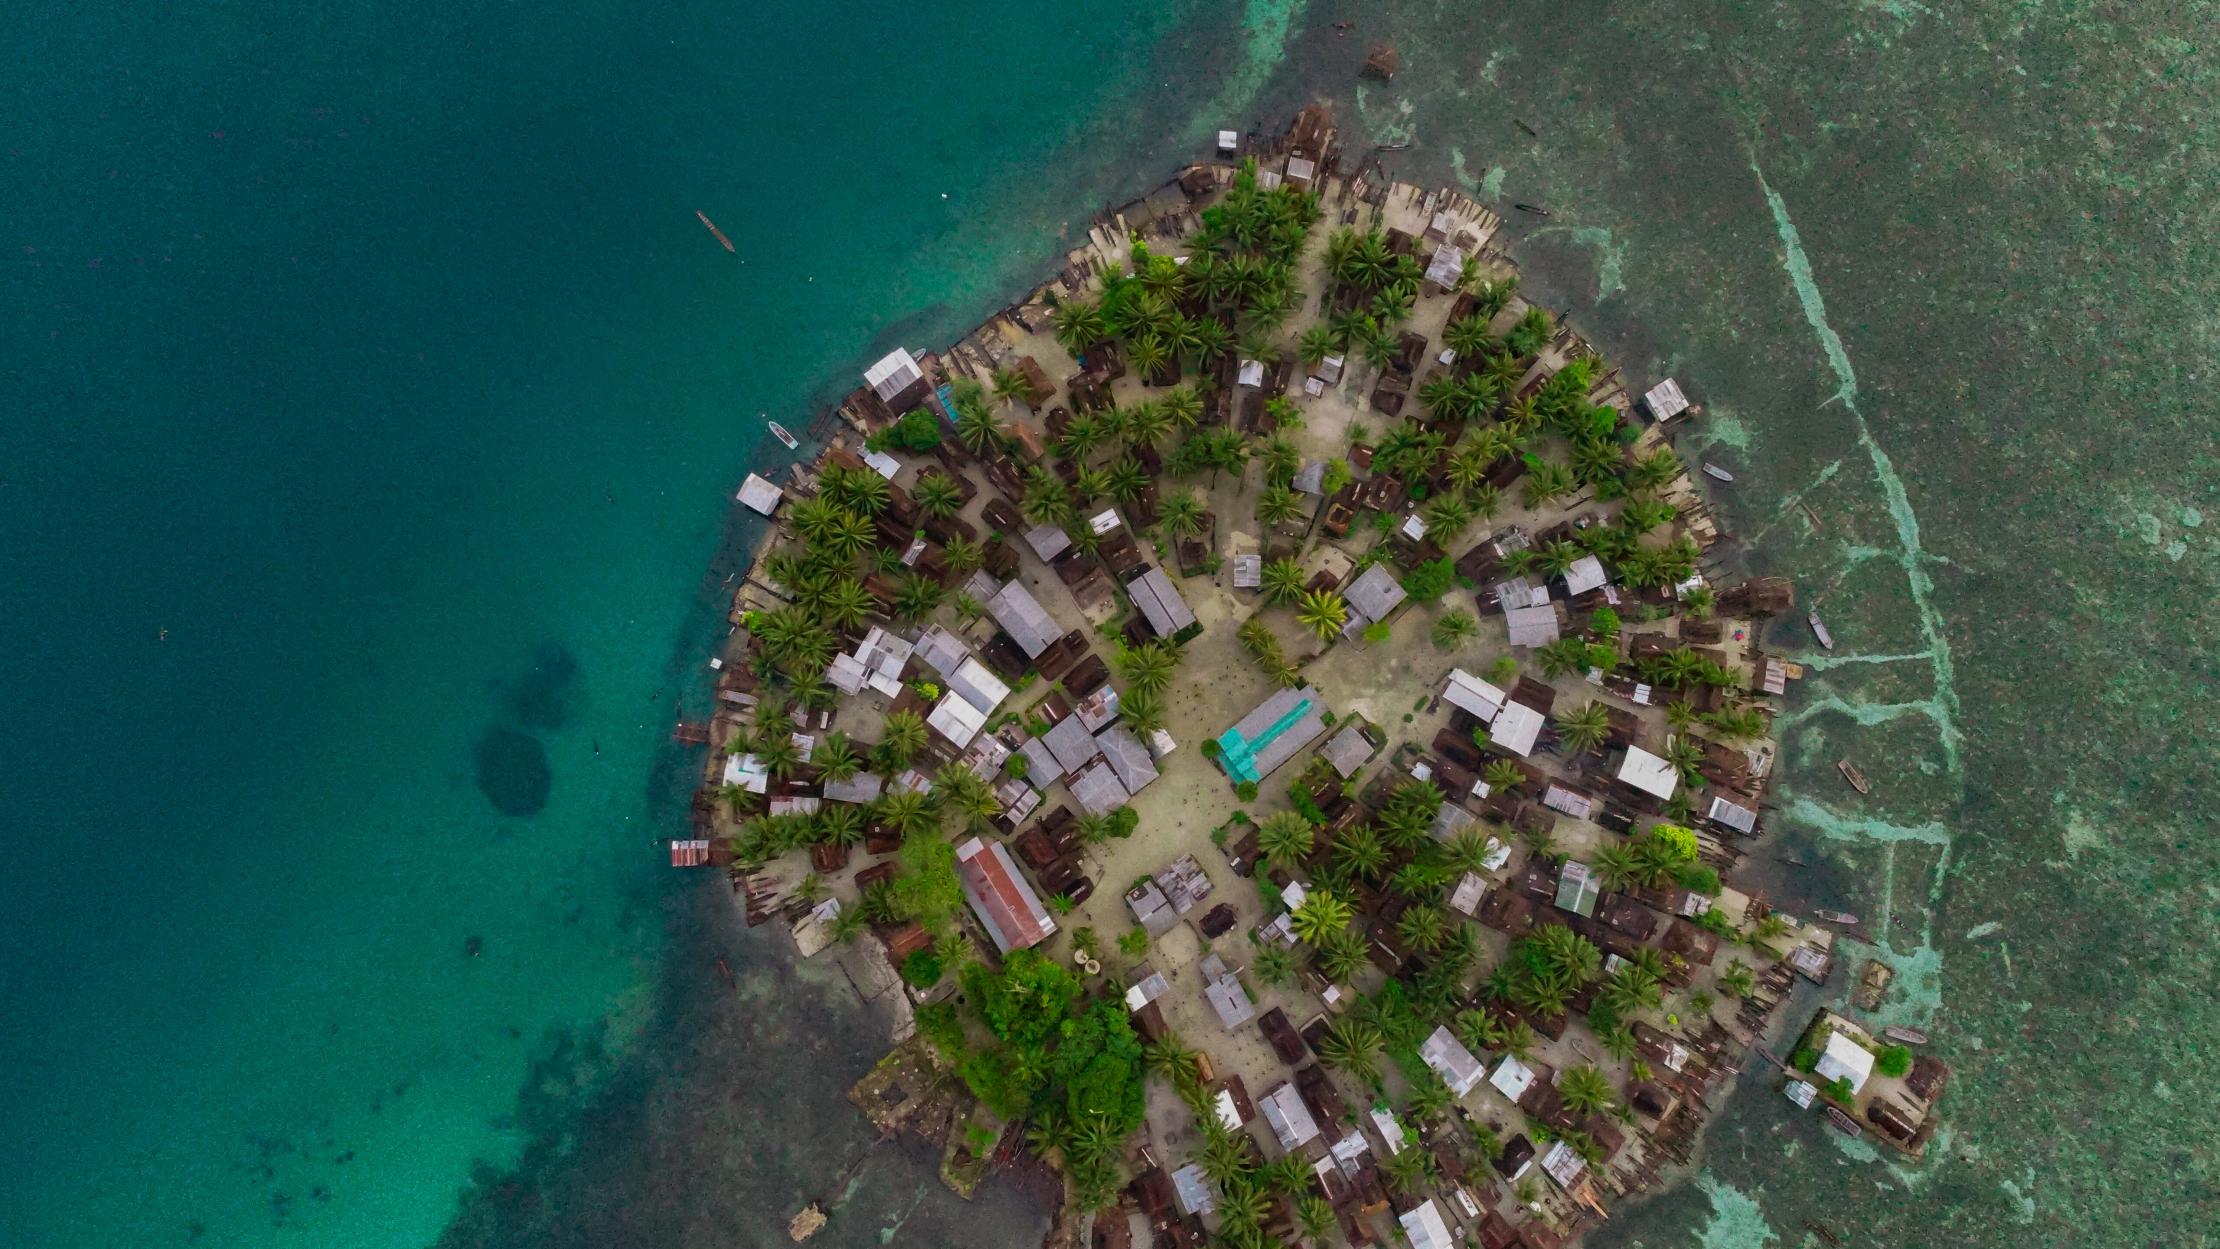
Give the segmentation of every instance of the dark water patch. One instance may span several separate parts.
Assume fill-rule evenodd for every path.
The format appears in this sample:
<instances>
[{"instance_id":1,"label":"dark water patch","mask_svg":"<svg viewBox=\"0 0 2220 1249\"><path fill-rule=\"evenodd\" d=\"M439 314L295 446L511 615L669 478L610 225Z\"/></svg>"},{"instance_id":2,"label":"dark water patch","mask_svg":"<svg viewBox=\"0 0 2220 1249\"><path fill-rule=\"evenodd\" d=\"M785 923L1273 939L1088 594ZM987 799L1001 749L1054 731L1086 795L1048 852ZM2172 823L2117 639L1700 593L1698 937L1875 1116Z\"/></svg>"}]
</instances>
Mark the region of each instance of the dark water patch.
<instances>
[{"instance_id":1,"label":"dark water patch","mask_svg":"<svg viewBox=\"0 0 2220 1249\"><path fill-rule=\"evenodd\" d=\"M538 648L528 670L511 684L507 698L510 713L519 724L534 730L549 731L560 729L570 722L577 710L581 672L575 656L566 646L550 643Z\"/></svg>"},{"instance_id":2,"label":"dark water patch","mask_svg":"<svg viewBox=\"0 0 2220 1249\"><path fill-rule=\"evenodd\" d=\"M552 773L545 748L536 736L498 724L487 729L480 737L475 750L476 785L498 812L510 817L527 818L538 814L546 805L552 786Z\"/></svg>"}]
</instances>

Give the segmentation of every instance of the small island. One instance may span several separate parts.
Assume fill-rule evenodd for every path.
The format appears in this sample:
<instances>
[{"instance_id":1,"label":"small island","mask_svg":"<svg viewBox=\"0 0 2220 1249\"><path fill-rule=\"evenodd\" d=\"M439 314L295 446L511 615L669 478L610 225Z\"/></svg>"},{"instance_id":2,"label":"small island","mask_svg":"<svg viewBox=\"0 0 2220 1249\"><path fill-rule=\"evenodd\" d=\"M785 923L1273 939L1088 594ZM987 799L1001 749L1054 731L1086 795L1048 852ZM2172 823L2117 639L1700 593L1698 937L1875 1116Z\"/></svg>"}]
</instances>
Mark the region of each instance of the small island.
<instances>
[{"instance_id":1,"label":"small island","mask_svg":"<svg viewBox=\"0 0 2220 1249\"><path fill-rule=\"evenodd\" d=\"M1705 1118L1739 1071L1772 1071L1793 1103L1917 1157L1948 1070L1838 1008L1820 1008L1781 1061L1765 1049L1792 998L1831 978L1842 914L1797 920L1737 883L1778 763L1770 726L1802 668L1760 644L1760 625L1794 606L1785 580L1735 576L1706 555L1721 535L1671 434L1701 414L1672 379L1635 389L1572 326L1524 298L1490 210L1459 193L1402 186L1343 153L1327 112L1311 108L1279 137L1220 135L1220 156L1098 220L1050 281L942 353L890 352L819 429L825 449L778 480L751 475L739 500L772 520L736 598L711 721L682 728L713 753L674 865L728 869L754 923L783 919L805 955L841 948L860 987L902 1007L897 1047L851 1094L874 1123L940 1141L947 1182L966 1193L998 1167L1060 1177L1055 1244L1282 1245L1560 1247L1689 1160ZM815 1204L793 1225L797 1239L825 1222Z\"/></svg>"}]
</instances>

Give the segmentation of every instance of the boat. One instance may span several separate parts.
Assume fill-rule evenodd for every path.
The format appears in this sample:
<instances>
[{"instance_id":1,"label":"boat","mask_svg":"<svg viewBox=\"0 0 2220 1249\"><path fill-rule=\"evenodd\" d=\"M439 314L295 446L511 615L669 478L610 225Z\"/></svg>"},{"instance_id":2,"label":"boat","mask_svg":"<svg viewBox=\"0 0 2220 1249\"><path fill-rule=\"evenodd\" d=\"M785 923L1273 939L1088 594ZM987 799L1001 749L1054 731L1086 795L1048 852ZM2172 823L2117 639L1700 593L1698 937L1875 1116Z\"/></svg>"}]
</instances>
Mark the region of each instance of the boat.
<instances>
[{"instance_id":1,"label":"boat","mask_svg":"<svg viewBox=\"0 0 2220 1249\"><path fill-rule=\"evenodd\" d=\"M1549 208L1522 203L1515 203L1515 208L1520 211L1541 217L1549 217L1551 214Z\"/></svg>"},{"instance_id":2,"label":"boat","mask_svg":"<svg viewBox=\"0 0 2220 1249\"><path fill-rule=\"evenodd\" d=\"M1377 145L1376 151L1388 152L1405 150L1411 147L1411 143L1407 141L1397 141Z\"/></svg>"},{"instance_id":3,"label":"boat","mask_svg":"<svg viewBox=\"0 0 2220 1249\"><path fill-rule=\"evenodd\" d=\"M1734 481L1732 473L1717 465L1707 461L1702 463L1701 468L1705 474L1717 480L1730 483Z\"/></svg>"},{"instance_id":4,"label":"boat","mask_svg":"<svg viewBox=\"0 0 2220 1249\"><path fill-rule=\"evenodd\" d=\"M1870 793L1870 782L1858 767L1847 760L1838 760L1837 768L1854 790L1863 796Z\"/></svg>"},{"instance_id":5,"label":"boat","mask_svg":"<svg viewBox=\"0 0 2220 1249\"><path fill-rule=\"evenodd\" d=\"M1862 1137L1862 1128L1852 1117L1838 1106L1831 1104L1826 1107L1827 1122L1845 1135L1854 1139Z\"/></svg>"},{"instance_id":6,"label":"boat","mask_svg":"<svg viewBox=\"0 0 2220 1249\"><path fill-rule=\"evenodd\" d=\"M1827 628L1816 611L1808 613L1807 619L1813 633L1822 646L1830 651L1834 648L1834 641L1831 633Z\"/></svg>"},{"instance_id":7,"label":"boat","mask_svg":"<svg viewBox=\"0 0 2220 1249\"><path fill-rule=\"evenodd\" d=\"M734 245L724 233L701 211L697 209L697 216L701 222L724 248L729 253L737 253Z\"/></svg>"},{"instance_id":8,"label":"boat","mask_svg":"<svg viewBox=\"0 0 2220 1249\"><path fill-rule=\"evenodd\" d=\"M1861 922L1858 916L1851 913L1819 909L1814 912L1817 917L1823 921L1833 924L1847 926L1856 925Z\"/></svg>"},{"instance_id":9,"label":"boat","mask_svg":"<svg viewBox=\"0 0 2220 1249\"><path fill-rule=\"evenodd\" d=\"M778 422L766 420L766 424L771 433L790 450L798 449L798 440Z\"/></svg>"},{"instance_id":10,"label":"boat","mask_svg":"<svg viewBox=\"0 0 2220 1249\"><path fill-rule=\"evenodd\" d=\"M1883 1029L1884 1039L1912 1045L1926 1044L1929 1040L1928 1035L1920 1030L1898 1025L1893 1025Z\"/></svg>"}]
</instances>

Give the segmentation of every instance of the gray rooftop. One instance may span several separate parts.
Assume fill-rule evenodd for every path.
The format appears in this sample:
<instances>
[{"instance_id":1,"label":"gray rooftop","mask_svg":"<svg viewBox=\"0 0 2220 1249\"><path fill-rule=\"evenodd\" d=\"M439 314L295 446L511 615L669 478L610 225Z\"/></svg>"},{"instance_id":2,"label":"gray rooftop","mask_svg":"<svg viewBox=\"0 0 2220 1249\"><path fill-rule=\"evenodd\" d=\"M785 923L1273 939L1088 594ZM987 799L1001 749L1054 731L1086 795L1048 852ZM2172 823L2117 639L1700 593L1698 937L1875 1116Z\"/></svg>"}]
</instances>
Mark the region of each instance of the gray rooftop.
<instances>
[{"instance_id":1,"label":"gray rooftop","mask_svg":"<svg viewBox=\"0 0 2220 1249\"><path fill-rule=\"evenodd\" d=\"M1385 565L1376 563L1369 567L1347 587L1343 594L1352 611L1370 621L1381 621L1407 597L1406 592Z\"/></svg>"},{"instance_id":2,"label":"gray rooftop","mask_svg":"<svg viewBox=\"0 0 2220 1249\"><path fill-rule=\"evenodd\" d=\"M826 781L822 787L822 796L829 800L847 803L862 804L878 801L884 785L882 777L870 772L860 772L844 781Z\"/></svg>"},{"instance_id":3,"label":"gray rooftop","mask_svg":"<svg viewBox=\"0 0 2220 1249\"><path fill-rule=\"evenodd\" d=\"M1510 644L1517 646L1539 647L1559 640L1560 623L1554 605L1509 608L1504 613Z\"/></svg>"},{"instance_id":4,"label":"gray rooftop","mask_svg":"<svg viewBox=\"0 0 2220 1249\"><path fill-rule=\"evenodd\" d=\"M1038 740L1044 742L1057 764L1053 777L1043 776L1044 781L1073 774L1095 759L1099 753L1097 742L1080 719L1075 714L1060 721Z\"/></svg>"},{"instance_id":5,"label":"gray rooftop","mask_svg":"<svg viewBox=\"0 0 2220 1249\"><path fill-rule=\"evenodd\" d=\"M1135 794L1158 778L1159 773L1148 750L1128 729L1121 725L1111 727L1094 739L1129 794Z\"/></svg>"},{"instance_id":6,"label":"gray rooftop","mask_svg":"<svg viewBox=\"0 0 2220 1249\"><path fill-rule=\"evenodd\" d=\"M1255 554L1235 555L1233 562L1233 586L1238 589L1251 589L1260 588L1261 582L1262 556Z\"/></svg>"},{"instance_id":7,"label":"gray rooftop","mask_svg":"<svg viewBox=\"0 0 2220 1249\"><path fill-rule=\"evenodd\" d=\"M1044 562L1051 561L1072 545L1072 540L1066 532L1056 525L1042 524L1024 534L1025 540L1037 556Z\"/></svg>"},{"instance_id":8,"label":"gray rooftop","mask_svg":"<svg viewBox=\"0 0 2220 1249\"><path fill-rule=\"evenodd\" d=\"M1109 764L1105 762L1097 764L1069 782L1069 789L1074 799L1090 814L1107 814L1124 806L1130 796Z\"/></svg>"},{"instance_id":9,"label":"gray rooftop","mask_svg":"<svg viewBox=\"0 0 2220 1249\"><path fill-rule=\"evenodd\" d=\"M924 632L914 649L914 656L940 676L945 677L957 670L970 655L969 650L961 640L943 627L935 625Z\"/></svg>"},{"instance_id":10,"label":"gray rooftop","mask_svg":"<svg viewBox=\"0 0 2220 1249\"><path fill-rule=\"evenodd\" d=\"M1256 774L1261 779L1318 739L1326 731L1323 715L1327 708L1322 692L1307 686L1296 690L1283 689L1275 692L1234 726L1233 731L1249 744ZM1273 727L1306 699L1309 705L1302 715L1261 746L1257 744L1257 738Z\"/></svg>"},{"instance_id":11,"label":"gray rooftop","mask_svg":"<svg viewBox=\"0 0 2220 1249\"><path fill-rule=\"evenodd\" d=\"M1351 722L1334 735L1320 752L1344 779L1350 778L1371 756L1377 747L1365 737L1358 723Z\"/></svg>"},{"instance_id":12,"label":"gray rooftop","mask_svg":"<svg viewBox=\"0 0 2220 1249\"><path fill-rule=\"evenodd\" d=\"M1003 586L986 605L997 622L1029 658L1036 658L1061 636L1062 632L1053 619L1021 583L1013 581Z\"/></svg>"},{"instance_id":13,"label":"gray rooftop","mask_svg":"<svg viewBox=\"0 0 2220 1249\"><path fill-rule=\"evenodd\" d=\"M1159 568L1152 568L1126 585L1129 594L1158 636L1168 638L1196 622L1195 617L1181 597L1168 576Z\"/></svg>"}]
</instances>

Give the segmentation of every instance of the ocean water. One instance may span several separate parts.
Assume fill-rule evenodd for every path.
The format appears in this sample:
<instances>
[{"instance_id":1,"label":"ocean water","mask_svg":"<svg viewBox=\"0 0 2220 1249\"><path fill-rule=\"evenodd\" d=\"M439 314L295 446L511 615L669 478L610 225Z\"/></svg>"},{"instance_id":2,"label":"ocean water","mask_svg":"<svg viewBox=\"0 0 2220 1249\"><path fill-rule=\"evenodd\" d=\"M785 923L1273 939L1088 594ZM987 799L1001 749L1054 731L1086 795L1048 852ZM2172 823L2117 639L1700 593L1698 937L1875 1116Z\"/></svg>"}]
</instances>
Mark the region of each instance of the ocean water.
<instances>
[{"instance_id":1,"label":"ocean water","mask_svg":"<svg viewBox=\"0 0 2220 1249\"><path fill-rule=\"evenodd\" d=\"M775 462L759 413L799 427L886 345L937 346L1025 287L1092 209L1170 174L1220 124L1244 125L1291 16L1285 6L899 4L852 0L780 11L686 2L529 12L493 6L49 6L19 15L0 304L7 398L0 410L0 748L7 762L0 958L0 1244L42 1246L744 1243L783 1236L782 1219L868 1144L839 1097L881 1035L847 989L784 965L771 941L737 931L715 883L661 865L695 766L667 737L723 627L721 581L747 534L727 505L745 470ZM887 1147L866 1159L835 1242L949 1218L926 1160ZM1021 1240L1039 1208L1003 1193L964 1215ZM693 218L706 211L739 246L728 256ZM709 970L722 956L742 974L732 993Z\"/></svg>"},{"instance_id":2,"label":"ocean water","mask_svg":"<svg viewBox=\"0 0 2220 1249\"><path fill-rule=\"evenodd\" d=\"M1857 911L1880 945L1846 945L1834 992L1868 955L1898 969L1877 1021L1924 1027L1955 1073L1930 1157L1914 1166L1794 1114L1768 1080L1749 1081L1717 1123L1693 1181L1616 1217L1594 1240L1604 1247L2020 1246L2202 1246L2220 1229L2219 1095L2197 1060L2219 1043L2220 855L2211 836L2220 543L2220 407L2211 384L2220 260L2210 243L2220 148L2220 50L2201 6L1862 3L1552 5L1516 0L1479 7L1397 2L1368 8L1345 37L1320 20L1296 30L1268 99L1329 95L1355 131L1411 145L1384 158L1391 173L1431 184L1456 182L1498 205L1531 291L1571 314L1637 377L1677 376L1709 410L1681 446L1737 475L1712 493L1745 567L1792 576L1839 643L1823 653L1799 618L1774 622L1766 641L1809 666L1783 727L1784 771L1754 873L1779 906ZM1403 69L1391 83L1358 82L1353 66L1374 39L1398 45ZM1835 773L1837 759L1855 759L1874 783L1861 798ZM1813 864L1787 874L1773 853Z\"/></svg>"}]
</instances>

